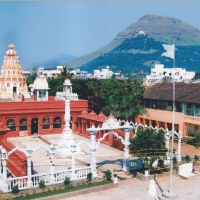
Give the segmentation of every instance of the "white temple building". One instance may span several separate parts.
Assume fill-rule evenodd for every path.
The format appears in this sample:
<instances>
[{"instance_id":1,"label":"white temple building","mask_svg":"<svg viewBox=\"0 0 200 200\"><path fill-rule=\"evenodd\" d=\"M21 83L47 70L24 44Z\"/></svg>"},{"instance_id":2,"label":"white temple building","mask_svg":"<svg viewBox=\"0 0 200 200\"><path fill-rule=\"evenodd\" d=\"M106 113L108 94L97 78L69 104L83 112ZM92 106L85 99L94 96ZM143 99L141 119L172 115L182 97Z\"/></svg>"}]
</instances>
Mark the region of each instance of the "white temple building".
<instances>
[{"instance_id":1,"label":"white temple building","mask_svg":"<svg viewBox=\"0 0 200 200\"><path fill-rule=\"evenodd\" d=\"M45 76L44 76L43 72L43 68L38 68L37 72L37 76L36 79L35 79L33 84L29 85L29 86L31 89L31 94L35 95L34 96L34 100L37 101L48 101L48 90L50 89L48 85L48 83Z\"/></svg>"},{"instance_id":2,"label":"white temple building","mask_svg":"<svg viewBox=\"0 0 200 200\"><path fill-rule=\"evenodd\" d=\"M163 78L167 78L169 79L174 77L176 82L188 82L192 80L193 77L194 79L195 73L196 72L190 71L191 72L184 70L186 69L180 68L164 68L164 65L162 64L155 64L155 67L151 69L151 71L150 75L147 75L145 80L144 81L146 85L150 85L156 82L159 82L163 80Z\"/></svg>"},{"instance_id":3,"label":"white temple building","mask_svg":"<svg viewBox=\"0 0 200 200\"><path fill-rule=\"evenodd\" d=\"M3 64L1 69L0 80L0 100L3 101L9 101L13 100L16 101L20 101L20 96L23 95L26 99L30 99L30 94L29 94L27 86L26 81L22 73L22 69L20 63L17 53L14 48L15 47L12 41L8 47L9 48L6 52L6 54L4 57Z\"/></svg>"}]
</instances>

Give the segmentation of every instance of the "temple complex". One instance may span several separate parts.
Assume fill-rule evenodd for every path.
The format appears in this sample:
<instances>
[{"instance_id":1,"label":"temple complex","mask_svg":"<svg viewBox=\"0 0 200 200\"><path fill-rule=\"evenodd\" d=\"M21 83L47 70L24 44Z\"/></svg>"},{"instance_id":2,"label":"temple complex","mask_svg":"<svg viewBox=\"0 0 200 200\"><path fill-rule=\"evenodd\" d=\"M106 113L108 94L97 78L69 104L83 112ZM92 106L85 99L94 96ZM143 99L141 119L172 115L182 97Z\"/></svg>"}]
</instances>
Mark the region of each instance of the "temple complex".
<instances>
[{"instance_id":1,"label":"temple complex","mask_svg":"<svg viewBox=\"0 0 200 200\"><path fill-rule=\"evenodd\" d=\"M3 63L0 76L0 97L1 101L21 101L22 94L25 98L26 99L30 99L30 95L28 91L27 85L24 77L22 74L22 70L19 59L17 53L14 48L15 47L12 41L8 47L9 48L6 52L6 54L4 57Z\"/></svg>"}]
</instances>

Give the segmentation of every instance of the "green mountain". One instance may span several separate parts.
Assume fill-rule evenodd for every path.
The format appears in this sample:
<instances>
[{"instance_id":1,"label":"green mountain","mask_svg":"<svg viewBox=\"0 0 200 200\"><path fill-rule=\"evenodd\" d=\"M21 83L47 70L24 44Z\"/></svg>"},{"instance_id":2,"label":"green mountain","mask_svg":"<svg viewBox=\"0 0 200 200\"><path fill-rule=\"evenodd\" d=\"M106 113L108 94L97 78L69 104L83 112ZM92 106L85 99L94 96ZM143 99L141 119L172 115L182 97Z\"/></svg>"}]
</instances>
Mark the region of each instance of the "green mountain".
<instances>
[{"instance_id":1,"label":"green mountain","mask_svg":"<svg viewBox=\"0 0 200 200\"><path fill-rule=\"evenodd\" d=\"M174 63L172 59L165 57L161 57L161 54L165 51L162 44L171 44L175 43L176 47L175 52L175 66L198 72L200 68L200 30L177 19L164 16L146 15L131 25L125 30L118 34L111 43L97 51L91 53L76 59L68 63L70 67L78 67L82 69L91 72L95 69L101 69L106 66L110 66L110 69L116 72L120 71L125 74L133 73L141 70L149 72L151 67L152 67L157 63L161 63L165 65L165 67L173 67Z\"/></svg>"}]
</instances>

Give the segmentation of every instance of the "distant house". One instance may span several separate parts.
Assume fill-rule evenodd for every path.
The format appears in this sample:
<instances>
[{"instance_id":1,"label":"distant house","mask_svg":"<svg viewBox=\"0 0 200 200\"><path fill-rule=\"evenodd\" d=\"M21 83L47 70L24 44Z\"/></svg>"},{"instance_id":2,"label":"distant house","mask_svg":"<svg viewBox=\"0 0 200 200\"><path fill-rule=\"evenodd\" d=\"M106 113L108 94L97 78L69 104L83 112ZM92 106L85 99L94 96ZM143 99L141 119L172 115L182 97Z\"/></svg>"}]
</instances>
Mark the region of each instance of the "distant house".
<instances>
[{"instance_id":1,"label":"distant house","mask_svg":"<svg viewBox=\"0 0 200 200\"><path fill-rule=\"evenodd\" d=\"M151 69L151 71L150 75L147 75L145 81L144 81L146 85L150 85L155 82L159 82L163 80L163 78L165 78L169 80L173 78L174 75L174 77L176 82L188 82L192 80L193 77L194 79L195 73L196 72L191 71L191 72L184 70L186 69L180 68L164 68L164 65L162 64L155 64L155 67Z\"/></svg>"},{"instance_id":2,"label":"distant house","mask_svg":"<svg viewBox=\"0 0 200 200\"><path fill-rule=\"evenodd\" d=\"M69 72L73 74L78 78L81 79L88 79L88 72L86 71L82 71L79 69L75 69Z\"/></svg>"},{"instance_id":3,"label":"distant house","mask_svg":"<svg viewBox=\"0 0 200 200\"><path fill-rule=\"evenodd\" d=\"M63 70L63 66L58 66L54 69L50 69L46 68L47 69L41 68L39 68L43 70L43 75L47 78L51 78L49 79L53 78L57 78L58 75L61 74L62 70Z\"/></svg>"},{"instance_id":4,"label":"distant house","mask_svg":"<svg viewBox=\"0 0 200 200\"><path fill-rule=\"evenodd\" d=\"M136 122L138 123L160 127L162 127L165 129L172 129L172 122L173 100L173 83L168 82L166 83L158 83L151 86L147 87L143 95L143 99L142 103L145 107L148 112L148 115L140 115L136 117ZM183 136L187 136L189 134L194 134L198 131L200 131L200 83L175 83L175 130L182 132Z\"/></svg>"},{"instance_id":5,"label":"distant house","mask_svg":"<svg viewBox=\"0 0 200 200\"><path fill-rule=\"evenodd\" d=\"M116 78L119 79L127 79L119 72L120 73L115 73L109 69L109 66L107 66L106 69L102 69L102 71L98 70L94 70L94 73L93 74L89 74L88 77L88 78L93 79L110 79L114 74Z\"/></svg>"}]
</instances>

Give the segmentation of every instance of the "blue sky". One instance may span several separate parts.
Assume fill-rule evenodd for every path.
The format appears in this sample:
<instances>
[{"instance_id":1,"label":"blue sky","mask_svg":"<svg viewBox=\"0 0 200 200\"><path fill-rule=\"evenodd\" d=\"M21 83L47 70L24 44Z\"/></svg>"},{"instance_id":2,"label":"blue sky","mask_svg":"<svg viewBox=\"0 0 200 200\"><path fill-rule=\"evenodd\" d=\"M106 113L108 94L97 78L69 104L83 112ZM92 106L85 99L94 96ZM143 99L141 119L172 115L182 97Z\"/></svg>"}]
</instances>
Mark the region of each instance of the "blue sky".
<instances>
[{"instance_id":1,"label":"blue sky","mask_svg":"<svg viewBox=\"0 0 200 200\"><path fill-rule=\"evenodd\" d=\"M150 1L95 1L42 1L44 2L32 1L0 1L0 64L2 64L7 47L12 37L23 69L32 69L39 61L45 61L60 55L66 55L81 56L96 50L110 43L118 34L140 18L147 14L152 14L172 17L177 18L199 29L200 29L200 22L199 18L200 2L196 1Z\"/></svg>"}]
</instances>

